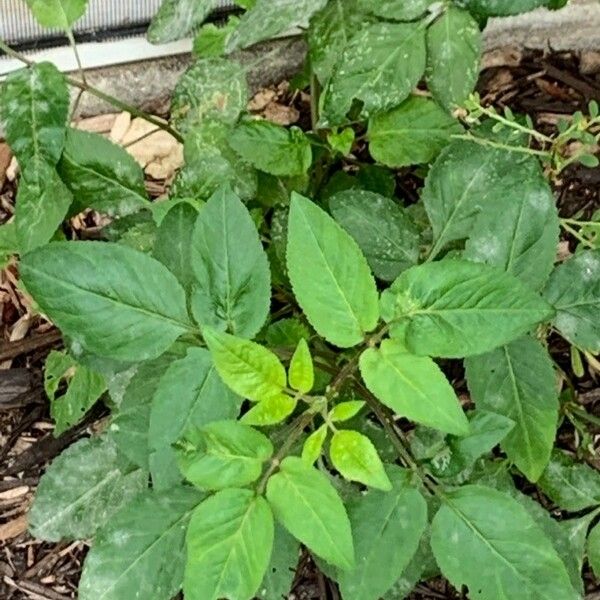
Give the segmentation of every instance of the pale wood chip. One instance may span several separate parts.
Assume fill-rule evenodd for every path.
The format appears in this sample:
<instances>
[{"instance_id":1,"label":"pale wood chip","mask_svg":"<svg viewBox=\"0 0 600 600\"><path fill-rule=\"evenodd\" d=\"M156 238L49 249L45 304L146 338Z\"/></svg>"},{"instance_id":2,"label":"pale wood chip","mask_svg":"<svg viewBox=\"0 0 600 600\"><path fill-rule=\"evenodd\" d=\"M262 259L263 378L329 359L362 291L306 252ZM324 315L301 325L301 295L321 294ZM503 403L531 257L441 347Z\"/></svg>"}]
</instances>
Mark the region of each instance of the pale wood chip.
<instances>
[{"instance_id":1,"label":"pale wood chip","mask_svg":"<svg viewBox=\"0 0 600 600\"><path fill-rule=\"evenodd\" d=\"M24 533L27 529L28 524L26 515L21 515L21 516L5 524L0 526L0 541L6 541L17 537Z\"/></svg>"}]
</instances>

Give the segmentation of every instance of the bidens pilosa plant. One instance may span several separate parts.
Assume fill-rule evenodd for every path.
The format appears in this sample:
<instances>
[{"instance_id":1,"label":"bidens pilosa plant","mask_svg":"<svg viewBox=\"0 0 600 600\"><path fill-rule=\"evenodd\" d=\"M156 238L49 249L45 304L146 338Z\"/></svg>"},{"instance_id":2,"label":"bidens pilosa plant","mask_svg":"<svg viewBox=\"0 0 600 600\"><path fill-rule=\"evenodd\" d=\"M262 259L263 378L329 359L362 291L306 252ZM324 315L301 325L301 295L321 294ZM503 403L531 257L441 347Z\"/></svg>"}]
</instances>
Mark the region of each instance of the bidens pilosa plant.
<instances>
[{"instance_id":1,"label":"bidens pilosa plant","mask_svg":"<svg viewBox=\"0 0 600 600\"><path fill-rule=\"evenodd\" d=\"M593 568L600 569L600 528L591 528L600 509L600 475L553 446L560 421L582 422L569 381L556 370L546 345L551 332L569 341L577 370L597 369L600 348L598 223L559 218L549 181L575 160L593 167L600 128L597 105L565 122L554 136L537 132L530 119L485 107L473 92L478 74L482 29L487 19L563 2L536 0L239 0L244 12L220 28L202 23L218 2L211 0L166 0L150 29L150 40L163 43L196 31L196 61L175 88L169 124L135 111L185 142L185 162L164 202L149 202L141 169L127 153L102 137L69 127L68 85L124 106L86 83L83 75L66 78L50 64L32 64L8 77L1 89L1 108L7 138L22 168L14 219L0 229L3 255L18 254L21 281L41 312L61 329L68 349L48 356L45 381L57 432L73 427L101 396L113 412L103 432L75 443L53 462L42 479L30 515L31 533L44 540L93 539L79 587L80 600L169 600L182 589L186 600L276 600L289 592L302 544L340 589L343 600L391 600L406 597L419 581L441 574L471 598L572 600L583 597L581 573L588 529L587 556ZM228 55L295 29L309 41L304 80L312 93L311 131L251 119L245 112L249 97L246 69ZM41 23L67 31L85 9L85 0L26 0ZM112 216L104 241L65 241L64 220L89 208ZM424 181L419 200L408 205L396 191L395 169L415 167ZM515 482L536 487L572 518L557 521ZM455 372L463 358L471 400L463 404L444 372ZM561 226L579 241L574 256L555 267Z\"/></svg>"}]
</instances>

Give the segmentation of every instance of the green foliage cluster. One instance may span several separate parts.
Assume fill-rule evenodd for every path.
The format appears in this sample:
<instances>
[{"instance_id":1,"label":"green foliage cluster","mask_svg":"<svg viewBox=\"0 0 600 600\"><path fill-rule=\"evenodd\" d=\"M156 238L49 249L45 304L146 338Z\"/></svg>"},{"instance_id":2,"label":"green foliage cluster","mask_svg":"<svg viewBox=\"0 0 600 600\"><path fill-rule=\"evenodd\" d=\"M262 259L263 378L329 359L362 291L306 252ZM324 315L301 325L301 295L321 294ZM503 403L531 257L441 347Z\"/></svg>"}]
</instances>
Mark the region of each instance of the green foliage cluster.
<instances>
[{"instance_id":1,"label":"green foliage cluster","mask_svg":"<svg viewBox=\"0 0 600 600\"><path fill-rule=\"evenodd\" d=\"M486 108L473 96L485 19L563 3L545 0L239 0L245 12L221 28L202 24L217 3L213 0L165 0L148 34L153 42L166 42L196 31L197 62L182 76L173 96L170 127L185 141L185 162L164 202L149 202L141 169L125 151L100 136L69 128L68 81L50 63L34 64L9 76L0 90L0 106L7 138L22 168L14 220L0 228L1 256L19 255L21 282L40 310L62 330L68 350L47 357L45 382L58 432L73 426L101 396L113 411L106 431L72 445L50 465L40 484L30 515L31 532L41 540L94 539L80 582L80 600L169 600L182 589L187 600L277 600L289 591L301 544L339 585L344 600L395 600L405 597L419 581L440 574L475 599L574 600L582 597L581 570L586 550L591 567L600 572L600 527L587 531L600 509L600 474L553 447L558 426L576 410L547 350L547 337L555 331L571 344L574 363L581 369L600 351L600 253L597 221L560 220L546 175L558 172L573 160L595 163L587 148L598 141L598 106L562 126L556 137L542 136L528 119ZM309 44L306 73L313 104L311 132L251 119L245 113L249 94L245 70L227 54L300 27ZM61 223L90 207L114 218L103 242L65 241ZM85 0L27 1L41 24L67 30L85 9ZM396 193L395 169L417 165L425 181L419 200L408 205ZM515 486L513 474L535 486L571 517L560 522ZM472 402L466 408L445 373L463 359ZM560 225L580 239L575 256L555 267ZM366 140L372 163L352 154ZM412 94L423 77L431 94ZM576 156L565 151L573 140L583 149Z\"/></svg>"}]
</instances>

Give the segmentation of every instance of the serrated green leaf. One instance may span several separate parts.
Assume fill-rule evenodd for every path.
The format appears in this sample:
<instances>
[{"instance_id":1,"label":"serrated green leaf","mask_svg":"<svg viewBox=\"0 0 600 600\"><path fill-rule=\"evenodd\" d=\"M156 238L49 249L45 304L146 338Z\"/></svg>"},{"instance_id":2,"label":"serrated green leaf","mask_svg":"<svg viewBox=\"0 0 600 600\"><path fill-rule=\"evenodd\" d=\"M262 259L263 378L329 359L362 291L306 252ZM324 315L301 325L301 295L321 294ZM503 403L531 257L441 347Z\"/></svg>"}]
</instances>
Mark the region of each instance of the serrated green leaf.
<instances>
[{"instance_id":1,"label":"serrated green leaf","mask_svg":"<svg viewBox=\"0 0 600 600\"><path fill-rule=\"evenodd\" d=\"M463 255L466 259L497 266L517 277L531 289L539 289L545 282L553 267L559 239L559 228L558 215L553 193L543 174L538 161L534 159L514 164L512 174L503 180L502 206L496 202L490 202L484 207L476 218Z\"/></svg>"},{"instance_id":2,"label":"serrated green leaf","mask_svg":"<svg viewBox=\"0 0 600 600\"><path fill-rule=\"evenodd\" d=\"M268 261L255 226L248 211L237 196L228 187L223 187L212 196L197 218L192 238L191 259L195 280L192 298L192 311L200 325L226 330L239 337L253 338L264 323L268 315L270 303L270 274Z\"/></svg>"},{"instance_id":3,"label":"serrated green leaf","mask_svg":"<svg viewBox=\"0 0 600 600\"><path fill-rule=\"evenodd\" d=\"M200 489L209 490L219 490L232 487L243 487L257 480L260 476L264 463L273 455L273 445L265 435L246 425L236 421L220 421L211 423L193 432L192 448L186 448L180 452L179 459L180 468L186 479Z\"/></svg>"},{"instance_id":4,"label":"serrated green leaf","mask_svg":"<svg viewBox=\"0 0 600 600\"><path fill-rule=\"evenodd\" d=\"M298 318L287 318L275 322L269 325L265 333L265 338L268 345L273 348L288 348L293 350L298 344L301 339L310 339L310 332L307 326L302 323Z\"/></svg>"},{"instance_id":5,"label":"serrated green leaf","mask_svg":"<svg viewBox=\"0 0 600 600\"><path fill-rule=\"evenodd\" d=\"M355 189L337 193L329 199L330 210L334 218L354 239L360 247L375 275L386 281L393 281L403 270L417 263L419 255L419 239L418 230L406 212L394 201L381 195L368 191Z\"/></svg>"},{"instance_id":6,"label":"serrated green leaf","mask_svg":"<svg viewBox=\"0 0 600 600\"><path fill-rule=\"evenodd\" d=\"M67 134L64 151L58 166L60 176L74 196L74 209L79 212L87 208L92 208L112 216L123 216L136 212L141 208L149 205L148 197L145 188L143 171L137 162L122 147L118 146L99 134L69 128Z\"/></svg>"},{"instance_id":7,"label":"serrated green leaf","mask_svg":"<svg viewBox=\"0 0 600 600\"><path fill-rule=\"evenodd\" d=\"M184 579L184 593L187 600L218 600L222 598L247 599L255 596L268 566L273 547L274 529L273 516L266 501L249 490L229 489L218 493L203 502L193 513L187 533L187 560Z\"/></svg>"},{"instance_id":8,"label":"serrated green leaf","mask_svg":"<svg viewBox=\"0 0 600 600\"><path fill-rule=\"evenodd\" d=\"M101 356L125 361L150 359L159 356L183 333L192 329L186 309L185 293L175 278L161 263L141 253L120 245L97 242L57 242L35 250L21 260L21 276L28 291L46 314L82 348Z\"/></svg>"},{"instance_id":9,"label":"serrated green leaf","mask_svg":"<svg viewBox=\"0 0 600 600\"><path fill-rule=\"evenodd\" d=\"M31 10L39 24L47 28L59 28L65 30L69 29L85 12L88 4L88 0L26 0L27 4Z\"/></svg>"},{"instance_id":10,"label":"serrated green leaf","mask_svg":"<svg viewBox=\"0 0 600 600\"><path fill-rule=\"evenodd\" d=\"M391 480L392 488L390 492L370 491L351 500L347 506L356 546L357 563L354 569L340 572L338 576L342 596L354 600L377 600L389 590L400 577L414 555L427 525L427 507L425 501L416 488L411 485L409 472L389 464L386 469Z\"/></svg>"},{"instance_id":11,"label":"serrated green leaf","mask_svg":"<svg viewBox=\"0 0 600 600\"><path fill-rule=\"evenodd\" d=\"M171 119L174 125L182 132L187 133L194 127L202 127L208 122L215 121L231 125L235 123L248 102L248 89L245 70L235 61L218 58L209 58L196 61L183 75L179 80L174 90L171 105Z\"/></svg>"},{"instance_id":12,"label":"serrated green leaf","mask_svg":"<svg viewBox=\"0 0 600 600\"><path fill-rule=\"evenodd\" d=\"M254 6L243 15L237 28L228 41L227 46L228 53L240 48L246 48L264 40L270 39L287 32L299 26L306 26L312 14L324 7L328 0L257 0Z\"/></svg>"},{"instance_id":13,"label":"serrated green leaf","mask_svg":"<svg viewBox=\"0 0 600 600\"><path fill-rule=\"evenodd\" d=\"M308 465L312 466L318 459L321 455L324 443L327 436L328 430L327 424L322 424L317 430L310 434L303 444L302 455L302 460Z\"/></svg>"},{"instance_id":14,"label":"serrated green leaf","mask_svg":"<svg viewBox=\"0 0 600 600\"><path fill-rule=\"evenodd\" d=\"M349 41L335 69L324 94L322 112L322 119L326 125L337 125L343 123L354 99L361 100L363 104L362 111L363 116L369 116L376 112L393 108L406 99L422 77L425 70L426 53L425 46L425 29L421 23L379 23L367 25L357 32Z\"/></svg>"},{"instance_id":15,"label":"serrated green leaf","mask_svg":"<svg viewBox=\"0 0 600 600\"><path fill-rule=\"evenodd\" d=\"M548 462L556 433L559 406L556 379L551 360L546 349L536 340L530 337L524 337L487 354L468 358L466 362L467 381L474 400L479 408L499 413L513 420L516 425L500 445L508 456L531 481L537 481Z\"/></svg>"},{"instance_id":16,"label":"serrated green leaf","mask_svg":"<svg viewBox=\"0 0 600 600\"><path fill-rule=\"evenodd\" d=\"M454 358L480 354L509 342L525 334L537 324L552 317L553 310L539 295L532 291L511 275L489 266L462 260L447 259L413 267L401 274L391 287L382 294L382 314L385 320L392 325L391 335L402 340L410 351L416 354Z\"/></svg>"},{"instance_id":17,"label":"serrated green leaf","mask_svg":"<svg viewBox=\"0 0 600 600\"><path fill-rule=\"evenodd\" d=\"M256 343L213 330L205 328L203 334L208 347L211 352L216 369L223 380L234 392L252 401L259 402L280 395L286 384L286 374L283 366L275 354L266 348Z\"/></svg>"},{"instance_id":18,"label":"serrated green leaf","mask_svg":"<svg viewBox=\"0 0 600 600\"><path fill-rule=\"evenodd\" d=\"M362 9L385 19L404 21L408 21L413 20L423 15L427 10L428 6L432 4L435 0L381 0L377 1L369 0L359 0L359 5Z\"/></svg>"},{"instance_id":19,"label":"serrated green leaf","mask_svg":"<svg viewBox=\"0 0 600 600\"><path fill-rule=\"evenodd\" d=\"M289 129L264 120L256 120L242 123L233 130L229 140L230 145L240 157L262 171L277 176L297 176L305 174L312 164L312 150L310 141L300 128L293 126ZM261 151L257 152L258 147Z\"/></svg>"},{"instance_id":20,"label":"serrated green leaf","mask_svg":"<svg viewBox=\"0 0 600 600\"><path fill-rule=\"evenodd\" d=\"M198 214L197 210L189 203L181 202L172 207L164 217L156 233L156 237L153 247L153 256L168 268L171 273L176 276L181 285L187 290L191 287L194 277L192 269L192 260L190 250L194 228Z\"/></svg>"},{"instance_id":21,"label":"serrated green leaf","mask_svg":"<svg viewBox=\"0 0 600 600\"><path fill-rule=\"evenodd\" d=\"M449 6L441 16L427 29L427 84L435 100L449 111L463 105L473 91L478 80L482 42L482 38L478 24L469 12L458 7Z\"/></svg>"},{"instance_id":22,"label":"serrated green leaf","mask_svg":"<svg viewBox=\"0 0 600 600\"><path fill-rule=\"evenodd\" d=\"M367 437L355 431L347 430L339 430L333 435L330 446L330 458L333 465L345 479L358 482L368 486L388 492L392 487L376 449Z\"/></svg>"},{"instance_id":23,"label":"serrated green leaf","mask_svg":"<svg viewBox=\"0 0 600 600\"><path fill-rule=\"evenodd\" d=\"M290 278L295 296L313 327L330 342L341 347L350 347L359 343L367 332L375 328L379 315L376 285L365 259L356 243L335 221L308 199L293 193L288 228L287 263Z\"/></svg>"},{"instance_id":24,"label":"serrated green leaf","mask_svg":"<svg viewBox=\"0 0 600 600\"><path fill-rule=\"evenodd\" d=\"M463 129L459 122L448 114L433 101L419 96L411 96L400 105L387 112L375 114L369 121L368 129L369 149L372 157L378 162L394 168L431 162L445 146L451 142L452 135L461 133Z\"/></svg>"},{"instance_id":25,"label":"serrated green leaf","mask_svg":"<svg viewBox=\"0 0 600 600\"><path fill-rule=\"evenodd\" d=\"M282 461L279 472L270 478L267 487L267 498L273 509L276 519L295 537L303 543L313 552L328 562L343 569L350 569L354 563L354 553L350 523L344 506L335 489L325 475L296 457L288 457Z\"/></svg>"},{"instance_id":26,"label":"serrated green leaf","mask_svg":"<svg viewBox=\"0 0 600 600\"><path fill-rule=\"evenodd\" d=\"M150 490L142 493L113 516L108 524L99 531L95 538L92 548L86 557L78 592L80 600L128 600L137 596L146 600L169 600L177 594L182 585L185 560L185 531L192 511L203 497L198 491L181 486L160 493Z\"/></svg>"},{"instance_id":27,"label":"serrated green leaf","mask_svg":"<svg viewBox=\"0 0 600 600\"><path fill-rule=\"evenodd\" d=\"M329 419L333 422L343 422L349 420L358 414L358 413L365 405L365 401L346 401L338 404L332 409L329 415Z\"/></svg>"},{"instance_id":28,"label":"serrated green leaf","mask_svg":"<svg viewBox=\"0 0 600 600\"><path fill-rule=\"evenodd\" d=\"M600 573L600 526L596 525L590 532L587 541L587 550L588 562L597 578Z\"/></svg>"},{"instance_id":29,"label":"serrated green leaf","mask_svg":"<svg viewBox=\"0 0 600 600\"><path fill-rule=\"evenodd\" d=\"M468 433L468 422L455 393L451 386L437 365L428 357L412 355L394 340L384 340L379 349L369 348L360 357L360 372L367 386L379 400L398 414L415 421L446 432L461 435Z\"/></svg>"},{"instance_id":30,"label":"serrated green leaf","mask_svg":"<svg viewBox=\"0 0 600 600\"><path fill-rule=\"evenodd\" d=\"M204 21L219 4L218 0L163 0L160 8L153 19L147 33L148 40L154 44L161 44L178 40L185 37Z\"/></svg>"},{"instance_id":31,"label":"serrated green leaf","mask_svg":"<svg viewBox=\"0 0 600 600\"><path fill-rule=\"evenodd\" d=\"M243 415L240 422L254 426L266 426L278 424L282 422L293 413L297 405L297 400L285 394L281 394L276 396L270 397L259 402Z\"/></svg>"},{"instance_id":32,"label":"serrated green leaf","mask_svg":"<svg viewBox=\"0 0 600 600\"><path fill-rule=\"evenodd\" d=\"M7 141L22 168L27 166L29 162L35 159L46 162L51 166L56 165L64 147L69 108L68 88L64 77L53 64L45 62L10 73L0 87L0 114Z\"/></svg>"},{"instance_id":33,"label":"serrated green leaf","mask_svg":"<svg viewBox=\"0 0 600 600\"><path fill-rule=\"evenodd\" d=\"M544 292L545 298L555 307L557 312L554 324L563 336L574 345L594 353L600 352L600 321L598 317L600 309L600 250L580 252L558 266L552 274Z\"/></svg>"},{"instance_id":34,"label":"serrated green leaf","mask_svg":"<svg viewBox=\"0 0 600 600\"><path fill-rule=\"evenodd\" d=\"M311 354L306 340L303 337L299 342L293 355L290 364L288 375L289 383L292 388L299 391L304 394L308 394L312 389L314 385L314 369Z\"/></svg>"},{"instance_id":35,"label":"serrated green leaf","mask_svg":"<svg viewBox=\"0 0 600 600\"><path fill-rule=\"evenodd\" d=\"M93 536L97 529L108 523L114 513L147 487L147 474L140 469L125 474L118 468L116 447L108 437L82 439L67 449L52 462L41 479L28 518L30 531L36 538L56 542L62 540L81 540Z\"/></svg>"},{"instance_id":36,"label":"serrated green leaf","mask_svg":"<svg viewBox=\"0 0 600 600\"><path fill-rule=\"evenodd\" d=\"M502 597L527 598L552 598L558 600L576 600L579 596L571 585L566 569L553 547L542 531L521 505L507 495L490 488L470 485L445 493L444 502L433 520L431 542L433 551L443 573L457 589L466 584L471 595L476 595L483 600L497 600Z\"/></svg>"},{"instance_id":37,"label":"serrated green leaf","mask_svg":"<svg viewBox=\"0 0 600 600\"><path fill-rule=\"evenodd\" d=\"M541 490L557 505L564 510L575 512L600 505L600 473L594 468L584 463L577 463L565 453L556 449L537 483Z\"/></svg>"}]
</instances>

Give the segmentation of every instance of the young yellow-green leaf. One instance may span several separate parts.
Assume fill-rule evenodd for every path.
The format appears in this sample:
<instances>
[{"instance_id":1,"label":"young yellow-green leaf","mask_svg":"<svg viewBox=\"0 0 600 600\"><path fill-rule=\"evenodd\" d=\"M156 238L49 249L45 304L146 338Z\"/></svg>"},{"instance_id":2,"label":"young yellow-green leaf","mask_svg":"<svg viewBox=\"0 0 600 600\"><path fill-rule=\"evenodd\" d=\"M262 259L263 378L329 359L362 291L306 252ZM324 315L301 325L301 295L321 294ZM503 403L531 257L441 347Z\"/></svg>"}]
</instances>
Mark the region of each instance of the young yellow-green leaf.
<instances>
[{"instance_id":1,"label":"young yellow-green leaf","mask_svg":"<svg viewBox=\"0 0 600 600\"><path fill-rule=\"evenodd\" d=\"M558 421L559 401L555 374L550 356L540 342L531 337L524 337L484 355L471 357L465 361L468 385L473 399L479 408L501 414L515 422L515 426L501 443L502 448L529 480L534 482L539 478L548 462L554 442Z\"/></svg>"},{"instance_id":2,"label":"young yellow-green leaf","mask_svg":"<svg viewBox=\"0 0 600 600\"><path fill-rule=\"evenodd\" d=\"M313 387L314 383L314 368L309 346L303 337L299 342L293 355L290 364L288 375L289 384L293 389L305 394L309 393Z\"/></svg>"},{"instance_id":3,"label":"young yellow-green leaf","mask_svg":"<svg viewBox=\"0 0 600 600\"><path fill-rule=\"evenodd\" d=\"M186 309L185 293L175 278L162 264L146 255L121 245L98 242L56 242L35 250L23 257L20 266L22 279L27 289L41 308L79 347L104 357L127 361L156 358L168 349L179 336L192 328Z\"/></svg>"},{"instance_id":4,"label":"young yellow-green leaf","mask_svg":"<svg viewBox=\"0 0 600 600\"><path fill-rule=\"evenodd\" d=\"M372 442L365 436L355 431L347 430L338 430L333 436L330 446L330 458L334 467L345 479L358 482L371 487L385 491L389 491L392 486L386 473L380 458Z\"/></svg>"},{"instance_id":5,"label":"young yellow-green leaf","mask_svg":"<svg viewBox=\"0 0 600 600\"><path fill-rule=\"evenodd\" d=\"M326 476L312 466L308 466L301 458L289 457L282 461L279 472L269 479L267 487L267 498L273 509L276 519L294 536L318 556L330 563L343 569L351 569L354 563L354 553L351 529L346 510L338 494Z\"/></svg>"},{"instance_id":6,"label":"young yellow-green leaf","mask_svg":"<svg viewBox=\"0 0 600 600\"><path fill-rule=\"evenodd\" d=\"M224 382L237 394L252 401L257 402L281 395L286 384L286 374L283 366L275 354L266 348L253 342L207 328L202 333L211 352L215 366Z\"/></svg>"},{"instance_id":7,"label":"young yellow-green leaf","mask_svg":"<svg viewBox=\"0 0 600 600\"><path fill-rule=\"evenodd\" d=\"M148 490L140 494L111 518L110 522L97 533L91 550L86 557L77 596L81 600L130 600L136 596L145 600L171 600L181 589L185 564L185 531L192 511L202 499L202 494L192 488L179 486L160 493L153 490Z\"/></svg>"},{"instance_id":8,"label":"young yellow-green leaf","mask_svg":"<svg viewBox=\"0 0 600 600\"><path fill-rule=\"evenodd\" d=\"M221 187L208 201L198 216L192 236L191 257L192 268L195 275L194 290L191 301L193 313L200 325L227 331L239 337L252 338L257 334L268 316L270 303L270 273L268 260L261 243L257 229L246 207L229 187Z\"/></svg>"},{"instance_id":9,"label":"young yellow-green leaf","mask_svg":"<svg viewBox=\"0 0 600 600\"><path fill-rule=\"evenodd\" d=\"M82 211L89 207L112 216L125 216L150 205L144 183L144 173L141 167L125 149L111 142L102 135L70 128L68 129L64 151L58 166L59 174L74 196L74 207L76 211Z\"/></svg>"},{"instance_id":10,"label":"young yellow-green leaf","mask_svg":"<svg viewBox=\"0 0 600 600\"><path fill-rule=\"evenodd\" d=\"M0 115L7 140L21 167L25 168L31 160L38 159L52 166L56 165L61 155L65 141L66 127L69 111L69 98L67 85L64 77L52 63L42 62L30 67L16 71L8 75L5 81L0 84Z\"/></svg>"},{"instance_id":11,"label":"young yellow-green leaf","mask_svg":"<svg viewBox=\"0 0 600 600\"><path fill-rule=\"evenodd\" d=\"M259 402L243 415L240 422L254 426L266 426L278 424L282 422L293 413L297 405L297 400L285 394L279 394L279 395L267 398Z\"/></svg>"},{"instance_id":12,"label":"young yellow-green leaf","mask_svg":"<svg viewBox=\"0 0 600 600\"><path fill-rule=\"evenodd\" d=\"M333 344L342 347L351 347L362 341L366 333L374 329L378 321L379 311L376 285L367 263L355 241L330 217L312 201L293 193L288 226L287 265L294 293L302 309L317 332Z\"/></svg>"},{"instance_id":13,"label":"young yellow-green leaf","mask_svg":"<svg viewBox=\"0 0 600 600\"><path fill-rule=\"evenodd\" d=\"M427 505L421 494L411 482L411 473L392 465L387 465L386 470L392 485L391 491L385 492L370 490L350 500L348 504L348 511L356 547L357 562L353 570L338 572L338 579L343 597L355 600L376 600L385 595L400 578L416 552L427 525Z\"/></svg>"},{"instance_id":14,"label":"young yellow-green leaf","mask_svg":"<svg viewBox=\"0 0 600 600\"><path fill-rule=\"evenodd\" d=\"M327 140L332 149L344 156L348 155L352 148L355 138L355 132L351 127L347 127L338 132L331 132L327 134Z\"/></svg>"},{"instance_id":15,"label":"young yellow-green leaf","mask_svg":"<svg viewBox=\"0 0 600 600\"><path fill-rule=\"evenodd\" d=\"M360 362L361 375L368 387L380 401L400 415L433 428L457 435L465 435L468 431L468 422L457 397L453 389L442 372L430 357L412 355L394 340L384 340L379 349L369 348L361 355Z\"/></svg>"},{"instance_id":16,"label":"young yellow-green leaf","mask_svg":"<svg viewBox=\"0 0 600 600\"><path fill-rule=\"evenodd\" d=\"M552 317L553 311L548 303L511 275L491 266L461 260L447 259L442 261L425 263L403 272L382 296L382 313L385 320L392 323L391 335L402 339L409 350L415 354L454 358L480 354L491 350L522 336L539 323Z\"/></svg>"},{"instance_id":17,"label":"young yellow-green leaf","mask_svg":"<svg viewBox=\"0 0 600 600\"><path fill-rule=\"evenodd\" d=\"M580 252L556 268L549 280L544 293L547 300L556 308L557 312L554 324L564 337L574 345L594 353L600 352L600 320L598 316L600 312L600 250Z\"/></svg>"},{"instance_id":18,"label":"young yellow-green leaf","mask_svg":"<svg viewBox=\"0 0 600 600\"><path fill-rule=\"evenodd\" d=\"M237 49L246 48L264 40L270 39L299 26L306 27L312 14L324 7L328 0L257 0L255 4L243 15L236 30L231 36L227 45L227 52L231 52Z\"/></svg>"},{"instance_id":19,"label":"young yellow-green leaf","mask_svg":"<svg viewBox=\"0 0 600 600\"><path fill-rule=\"evenodd\" d=\"M225 25L210 23L203 25L194 38L193 54L199 58L216 57L222 56L225 52L228 41L232 34L237 28L239 24L239 17L230 14Z\"/></svg>"},{"instance_id":20,"label":"young yellow-green leaf","mask_svg":"<svg viewBox=\"0 0 600 600\"><path fill-rule=\"evenodd\" d=\"M596 577L600 577L600 526L596 525L590 532L587 541L587 551L588 561Z\"/></svg>"},{"instance_id":21,"label":"young yellow-green leaf","mask_svg":"<svg viewBox=\"0 0 600 600\"><path fill-rule=\"evenodd\" d=\"M323 424L315 431L308 436L304 443L302 451L302 460L308 465L312 466L318 459L322 453L323 445L327 436L328 430L327 424Z\"/></svg>"},{"instance_id":22,"label":"young yellow-green leaf","mask_svg":"<svg viewBox=\"0 0 600 600\"><path fill-rule=\"evenodd\" d=\"M329 415L329 419L333 422L341 422L349 420L358 414L358 413L365 405L365 401L346 401L338 404L333 408Z\"/></svg>"},{"instance_id":23,"label":"young yellow-green leaf","mask_svg":"<svg viewBox=\"0 0 600 600\"><path fill-rule=\"evenodd\" d=\"M478 24L468 11L454 6L448 6L442 16L427 29L427 84L435 100L449 111L461 106L473 91L478 78L482 43L481 34Z\"/></svg>"},{"instance_id":24,"label":"young yellow-green leaf","mask_svg":"<svg viewBox=\"0 0 600 600\"><path fill-rule=\"evenodd\" d=\"M250 427L236 421L221 421L211 423L193 432L194 442L192 442L193 448L183 450L180 454L180 467L186 479L199 488L205 490L218 490L230 487L243 487L258 479L262 471L263 465L273 454L273 445L266 436Z\"/></svg>"},{"instance_id":25,"label":"young yellow-green leaf","mask_svg":"<svg viewBox=\"0 0 600 600\"><path fill-rule=\"evenodd\" d=\"M256 496L253 491L241 489L228 489L217 493L206 500L194 511L186 534L187 556L183 588L186 600L220 600L224 598L235 600L248 600L256 595L268 566L273 547L274 525L272 512L264 498Z\"/></svg>"},{"instance_id":26,"label":"young yellow-green leaf","mask_svg":"<svg viewBox=\"0 0 600 600\"><path fill-rule=\"evenodd\" d=\"M436 559L444 576L458 589L464 584L469 588L470 596L486 600L497 600L501 598L514 598L566 600L576 600L580 597L571 584L565 566L542 530L520 504L508 495L484 486L469 485L445 493L444 501L432 523L431 545Z\"/></svg>"},{"instance_id":27,"label":"young yellow-green leaf","mask_svg":"<svg viewBox=\"0 0 600 600\"><path fill-rule=\"evenodd\" d=\"M387 112L375 114L369 121L368 134L370 155L378 162L394 168L431 162L452 139L452 134L461 133L463 129L459 122L449 115L432 100L417 96L412 96L400 105Z\"/></svg>"},{"instance_id":28,"label":"young yellow-green leaf","mask_svg":"<svg viewBox=\"0 0 600 600\"><path fill-rule=\"evenodd\" d=\"M255 121L243 122L235 128L230 136L229 143L231 147L240 157L260 170L276 176L300 176L306 174L312 163L312 150L309 138L297 127L286 128L267 121ZM258 147L261 151L257 152Z\"/></svg>"},{"instance_id":29,"label":"young yellow-green leaf","mask_svg":"<svg viewBox=\"0 0 600 600\"><path fill-rule=\"evenodd\" d=\"M47 28L58 28L64 30L69 29L85 12L89 0L26 0L27 4L31 10L39 24Z\"/></svg>"},{"instance_id":30,"label":"young yellow-green leaf","mask_svg":"<svg viewBox=\"0 0 600 600\"><path fill-rule=\"evenodd\" d=\"M405 269L416 264L419 258L420 242L417 228L407 213L397 202L377 193L365 190L353 189L337 193L329 199L330 210L334 218L353 238L359 246L376 276L384 281L392 281Z\"/></svg>"},{"instance_id":31,"label":"young yellow-green leaf","mask_svg":"<svg viewBox=\"0 0 600 600\"><path fill-rule=\"evenodd\" d=\"M425 70L426 62L425 27L420 23L392 23L378 22L364 26L355 33L345 48L324 92L323 103L323 120L325 125L337 125L343 123L354 99L363 101L362 113L365 117L379 111L391 109L406 99L420 80Z\"/></svg>"},{"instance_id":32,"label":"young yellow-green leaf","mask_svg":"<svg viewBox=\"0 0 600 600\"><path fill-rule=\"evenodd\" d=\"M204 127L214 121L229 125L233 125L238 119L241 113L246 107L249 95L245 70L235 61L218 58L209 58L198 60L188 69L179 80L174 90L171 105L171 119L174 125L181 131L185 133L190 131L195 127Z\"/></svg>"},{"instance_id":33,"label":"young yellow-green leaf","mask_svg":"<svg viewBox=\"0 0 600 600\"><path fill-rule=\"evenodd\" d=\"M56 542L62 540L86 539L92 537L98 528L108 523L114 513L147 487L148 475L142 470L121 472L115 445L108 437L81 439L68 448L53 461L41 479L28 518L30 531L36 538Z\"/></svg>"},{"instance_id":34,"label":"young yellow-green leaf","mask_svg":"<svg viewBox=\"0 0 600 600\"><path fill-rule=\"evenodd\" d=\"M24 254L46 244L50 241L65 218L73 199L72 195L58 175L55 168L37 156L29 160L23 169L17 192L15 212L15 218L16 232L20 253Z\"/></svg>"},{"instance_id":35,"label":"young yellow-green leaf","mask_svg":"<svg viewBox=\"0 0 600 600\"><path fill-rule=\"evenodd\" d=\"M559 450L555 450L549 462L537 483L541 490L562 509L571 512L577 512L589 508L600 505L600 474L597 469L583 463L577 463L565 453Z\"/></svg>"},{"instance_id":36,"label":"young yellow-green leaf","mask_svg":"<svg viewBox=\"0 0 600 600\"><path fill-rule=\"evenodd\" d=\"M218 0L163 0L160 8L153 19L147 33L148 40L154 44L163 44L184 38L205 20L209 15L219 4Z\"/></svg>"}]
</instances>

